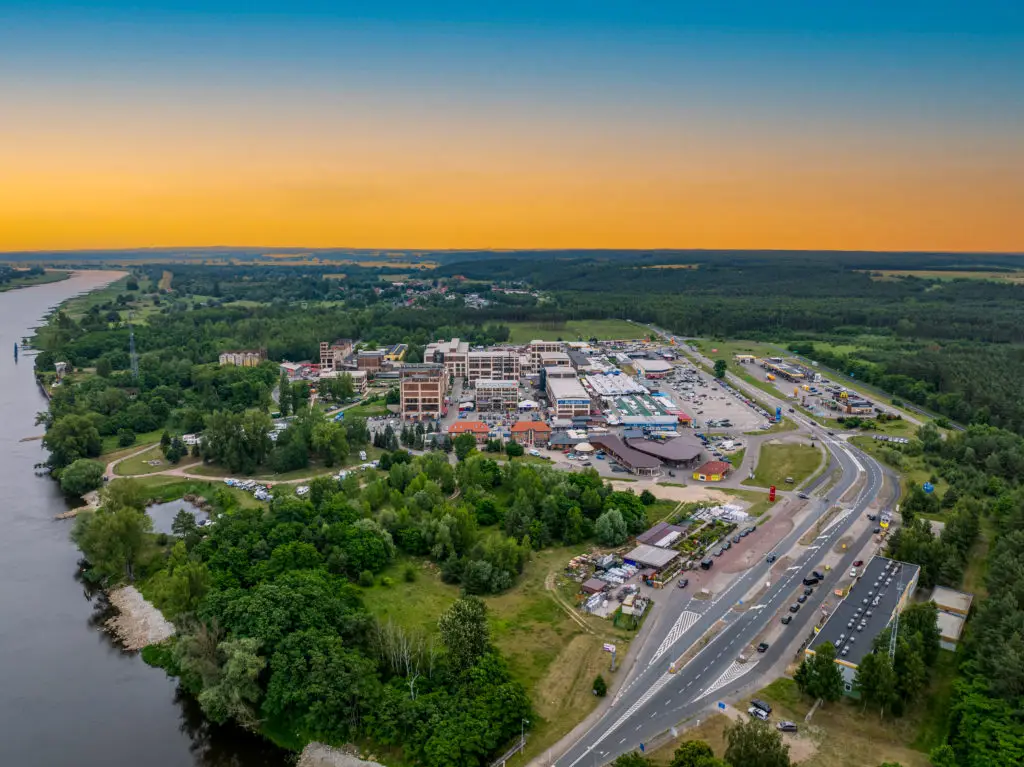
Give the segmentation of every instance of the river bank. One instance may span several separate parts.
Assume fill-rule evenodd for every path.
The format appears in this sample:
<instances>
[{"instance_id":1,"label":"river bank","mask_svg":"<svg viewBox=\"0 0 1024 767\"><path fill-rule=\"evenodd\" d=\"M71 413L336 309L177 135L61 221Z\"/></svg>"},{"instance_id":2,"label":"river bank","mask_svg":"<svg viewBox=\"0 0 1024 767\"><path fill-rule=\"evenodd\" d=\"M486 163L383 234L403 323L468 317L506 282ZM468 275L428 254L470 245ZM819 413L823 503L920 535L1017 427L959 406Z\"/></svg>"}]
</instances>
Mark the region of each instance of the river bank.
<instances>
[{"instance_id":1,"label":"river bank","mask_svg":"<svg viewBox=\"0 0 1024 767\"><path fill-rule=\"evenodd\" d=\"M262 738L234 726L221 726L204 719L196 702L161 670L147 666L137 652L129 652L105 630L115 611L102 593L81 579L81 556L69 535L73 521L53 519L70 508L57 482L35 475L34 466L48 457L39 440L20 439L39 430L34 414L48 406L37 385L30 354L16 362L9 350L0 360L0 449L5 459L0 465L0 519L5 533L0 537L0 602L4 611L4 628L0 630L0 764L33 767L102 767L143 764L152 767L286 767L294 759ZM29 336L53 309L74 297L103 288L125 273L105 271L78 271L68 280L0 293L0 329L14 340Z\"/></svg>"},{"instance_id":2,"label":"river bank","mask_svg":"<svg viewBox=\"0 0 1024 767\"><path fill-rule=\"evenodd\" d=\"M175 633L174 627L155 606L148 602L134 586L125 586L111 590L108 594L109 603L118 610L118 615L108 620L106 626L122 643L126 650L140 650L146 646L159 643L167 639Z\"/></svg>"}]
</instances>

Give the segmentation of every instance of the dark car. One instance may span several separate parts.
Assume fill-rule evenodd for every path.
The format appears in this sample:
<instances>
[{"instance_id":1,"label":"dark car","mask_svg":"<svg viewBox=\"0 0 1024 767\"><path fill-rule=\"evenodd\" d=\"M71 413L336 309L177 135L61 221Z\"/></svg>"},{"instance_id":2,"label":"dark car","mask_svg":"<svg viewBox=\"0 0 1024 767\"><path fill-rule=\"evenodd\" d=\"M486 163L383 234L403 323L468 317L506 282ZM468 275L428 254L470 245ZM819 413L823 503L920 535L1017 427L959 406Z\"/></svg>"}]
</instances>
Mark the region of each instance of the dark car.
<instances>
[{"instance_id":1,"label":"dark car","mask_svg":"<svg viewBox=\"0 0 1024 767\"><path fill-rule=\"evenodd\" d=\"M777 729L783 732L797 732L798 728L796 724L792 722L788 721L782 721L777 724Z\"/></svg>"},{"instance_id":2,"label":"dark car","mask_svg":"<svg viewBox=\"0 0 1024 767\"><path fill-rule=\"evenodd\" d=\"M812 574L816 578L820 581L820 580L824 580L825 576L821 571L815 570L814 570Z\"/></svg>"},{"instance_id":3,"label":"dark car","mask_svg":"<svg viewBox=\"0 0 1024 767\"><path fill-rule=\"evenodd\" d=\"M797 603L793 603L795 604L790 605L789 610L791 613L795 613L799 611L801 605Z\"/></svg>"},{"instance_id":4,"label":"dark car","mask_svg":"<svg viewBox=\"0 0 1024 767\"><path fill-rule=\"evenodd\" d=\"M812 575L813 576L808 576L804 578L802 582L806 586L812 586L817 584L820 579Z\"/></svg>"},{"instance_id":5,"label":"dark car","mask_svg":"<svg viewBox=\"0 0 1024 767\"><path fill-rule=\"evenodd\" d=\"M878 517L874 514L870 513L868 514L867 515L867 519L871 521L875 521Z\"/></svg>"},{"instance_id":6,"label":"dark car","mask_svg":"<svg viewBox=\"0 0 1024 767\"><path fill-rule=\"evenodd\" d=\"M732 543L739 544L741 541L741 535L737 535L732 538Z\"/></svg>"},{"instance_id":7,"label":"dark car","mask_svg":"<svg viewBox=\"0 0 1024 767\"><path fill-rule=\"evenodd\" d=\"M797 497L801 499L805 500L809 499L809 495L806 493L802 491L801 491L797 493Z\"/></svg>"},{"instance_id":8,"label":"dark car","mask_svg":"<svg viewBox=\"0 0 1024 767\"><path fill-rule=\"evenodd\" d=\"M757 645L756 651L760 653L765 653L769 646L768 642L762 642Z\"/></svg>"},{"instance_id":9,"label":"dark car","mask_svg":"<svg viewBox=\"0 0 1024 767\"><path fill-rule=\"evenodd\" d=\"M792 616L790 615L785 615L781 618L780 622L785 625L789 624L792 620Z\"/></svg>"},{"instance_id":10,"label":"dark car","mask_svg":"<svg viewBox=\"0 0 1024 767\"><path fill-rule=\"evenodd\" d=\"M772 712L772 706L768 703L758 699L751 699L751 705L769 714Z\"/></svg>"},{"instance_id":11,"label":"dark car","mask_svg":"<svg viewBox=\"0 0 1024 767\"><path fill-rule=\"evenodd\" d=\"M872 532L877 535L881 533L882 531L881 527L875 527Z\"/></svg>"},{"instance_id":12,"label":"dark car","mask_svg":"<svg viewBox=\"0 0 1024 767\"><path fill-rule=\"evenodd\" d=\"M767 563L772 563L776 561L777 557L774 553L769 553L766 559Z\"/></svg>"},{"instance_id":13,"label":"dark car","mask_svg":"<svg viewBox=\"0 0 1024 767\"><path fill-rule=\"evenodd\" d=\"M797 602L801 604L807 601L808 596L804 594L800 594L797 599Z\"/></svg>"},{"instance_id":14,"label":"dark car","mask_svg":"<svg viewBox=\"0 0 1024 767\"><path fill-rule=\"evenodd\" d=\"M687 587L688 585L688 579L686 578L682 578L684 579L680 579L677 583L677 587L681 589Z\"/></svg>"},{"instance_id":15,"label":"dark car","mask_svg":"<svg viewBox=\"0 0 1024 767\"><path fill-rule=\"evenodd\" d=\"M813 592L813 587L808 586L804 589L803 594L807 596L811 595Z\"/></svg>"},{"instance_id":16,"label":"dark car","mask_svg":"<svg viewBox=\"0 0 1024 767\"><path fill-rule=\"evenodd\" d=\"M864 564L863 560L857 560L853 562L853 566L856 567L860 567Z\"/></svg>"}]
</instances>

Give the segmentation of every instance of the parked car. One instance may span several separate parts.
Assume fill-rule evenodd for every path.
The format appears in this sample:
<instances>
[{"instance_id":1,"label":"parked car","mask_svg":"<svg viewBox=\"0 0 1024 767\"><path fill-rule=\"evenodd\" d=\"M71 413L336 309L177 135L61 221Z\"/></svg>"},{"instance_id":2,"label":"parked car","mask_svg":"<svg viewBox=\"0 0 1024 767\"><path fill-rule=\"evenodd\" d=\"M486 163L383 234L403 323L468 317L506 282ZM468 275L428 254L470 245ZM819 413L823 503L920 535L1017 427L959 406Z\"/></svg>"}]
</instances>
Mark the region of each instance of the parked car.
<instances>
[{"instance_id":1,"label":"parked car","mask_svg":"<svg viewBox=\"0 0 1024 767\"><path fill-rule=\"evenodd\" d=\"M769 563L773 563L775 562L777 558L775 554L771 553L767 555L766 561Z\"/></svg>"},{"instance_id":2,"label":"parked car","mask_svg":"<svg viewBox=\"0 0 1024 767\"><path fill-rule=\"evenodd\" d=\"M797 732L798 728L796 724L792 722L788 721L781 721L776 725L777 729L783 732Z\"/></svg>"},{"instance_id":3,"label":"parked car","mask_svg":"<svg viewBox=\"0 0 1024 767\"><path fill-rule=\"evenodd\" d=\"M809 586L803 590L803 594L808 596L812 594L813 592L813 587Z\"/></svg>"},{"instance_id":4,"label":"parked car","mask_svg":"<svg viewBox=\"0 0 1024 767\"><path fill-rule=\"evenodd\" d=\"M789 610L791 613L795 613L799 611L801 605L797 603L793 603L795 604L790 605Z\"/></svg>"},{"instance_id":5,"label":"parked car","mask_svg":"<svg viewBox=\"0 0 1024 767\"><path fill-rule=\"evenodd\" d=\"M784 482L788 484L793 484L794 480L793 477L791 477L787 476L786 478L785 476Z\"/></svg>"},{"instance_id":6,"label":"parked car","mask_svg":"<svg viewBox=\"0 0 1024 767\"><path fill-rule=\"evenodd\" d=\"M808 598L806 594L802 594L798 596L797 601L798 603L802 604L807 601L807 597Z\"/></svg>"},{"instance_id":7,"label":"parked car","mask_svg":"<svg viewBox=\"0 0 1024 767\"><path fill-rule=\"evenodd\" d=\"M757 707L751 706L748 710L749 715L758 719L762 721L766 721L769 719L769 715L765 712Z\"/></svg>"},{"instance_id":8,"label":"parked car","mask_svg":"<svg viewBox=\"0 0 1024 767\"><path fill-rule=\"evenodd\" d=\"M752 699L751 702L752 706L757 708L763 711L767 714L770 714L773 710L771 705L763 700L757 699Z\"/></svg>"},{"instance_id":9,"label":"parked car","mask_svg":"<svg viewBox=\"0 0 1024 767\"><path fill-rule=\"evenodd\" d=\"M681 589L686 588L688 585L688 579L686 578L681 578L677 583L677 587Z\"/></svg>"},{"instance_id":10,"label":"parked car","mask_svg":"<svg viewBox=\"0 0 1024 767\"><path fill-rule=\"evenodd\" d=\"M853 566L856 567L860 567L864 564L863 560L857 560L853 562Z\"/></svg>"},{"instance_id":11,"label":"parked car","mask_svg":"<svg viewBox=\"0 0 1024 767\"><path fill-rule=\"evenodd\" d=\"M780 620L780 622L784 625L788 625L791 621L793 616L789 615L784 615Z\"/></svg>"},{"instance_id":12,"label":"parked car","mask_svg":"<svg viewBox=\"0 0 1024 767\"><path fill-rule=\"evenodd\" d=\"M765 653L769 646L767 642L762 642L757 645L757 653Z\"/></svg>"},{"instance_id":13,"label":"parked car","mask_svg":"<svg viewBox=\"0 0 1024 767\"><path fill-rule=\"evenodd\" d=\"M809 495L806 493L802 491L801 491L797 493L797 497L801 499L805 500L809 499Z\"/></svg>"},{"instance_id":14,"label":"parked car","mask_svg":"<svg viewBox=\"0 0 1024 767\"><path fill-rule=\"evenodd\" d=\"M881 527L875 527L872 532L877 535L881 533L882 531Z\"/></svg>"},{"instance_id":15,"label":"parked car","mask_svg":"<svg viewBox=\"0 0 1024 767\"><path fill-rule=\"evenodd\" d=\"M870 513L868 514L867 515L867 519L871 521L875 521L878 517L874 514Z\"/></svg>"}]
</instances>

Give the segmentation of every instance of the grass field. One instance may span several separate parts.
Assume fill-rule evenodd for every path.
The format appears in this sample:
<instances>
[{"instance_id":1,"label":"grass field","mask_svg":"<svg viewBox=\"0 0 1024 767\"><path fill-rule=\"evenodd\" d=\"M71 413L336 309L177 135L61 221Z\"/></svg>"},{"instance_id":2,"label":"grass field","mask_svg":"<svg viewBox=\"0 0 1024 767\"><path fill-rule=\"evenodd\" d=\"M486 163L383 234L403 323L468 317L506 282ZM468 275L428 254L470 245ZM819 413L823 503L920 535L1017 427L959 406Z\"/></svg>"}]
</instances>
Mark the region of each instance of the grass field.
<instances>
[{"instance_id":1,"label":"grass field","mask_svg":"<svg viewBox=\"0 0 1024 767\"><path fill-rule=\"evenodd\" d=\"M778 356L786 354L783 346L765 342L761 342L741 340L726 340L701 339L690 342L695 346L706 356L712 359L724 359L731 364L736 354L750 354L758 357L773 356ZM738 366L730 365L730 370Z\"/></svg>"},{"instance_id":2,"label":"grass field","mask_svg":"<svg viewBox=\"0 0 1024 767\"><path fill-rule=\"evenodd\" d=\"M537 553L528 564L518 584L504 594L486 597L493 641L506 657L513 675L526 686L536 710L525 760L517 757L519 765L542 753L589 713L598 702L591 692L594 677L601 672L610 680L608 669L609 656L601 650L604 641L616 642L622 658L629 635L614 628L609 621L579 616L594 632L587 631L564 611L545 587L545 580L549 572L559 570L572 556L581 552L582 548L558 548ZM376 585L366 590L364 600L367 607L376 617L433 634L440 614L459 596L458 586L442 583L434 565L416 559L393 564L384 574L394 582L389 586ZM416 575L415 583L405 582L403 575L407 563L413 565Z\"/></svg>"},{"instance_id":3,"label":"grass field","mask_svg":"<svg viewBox=\"0 0 1024 767\"><path fill-rule=\"evenodd\" d=\"M155 431L138 434L136 436L136 441L130 446L126 448L122 448L118 446L118 439L116 435L110 435L102 437L102 453L99 459L108 462L129 454L139 450L147 444L153 444L159 442L164 430L155 430Z\"/></svg>"},{"instance_id":4,"label":"grass field","mask_svg":"<svg viewBox=\"0 0 1024 767\"><path fill-rule=\"evenodd\" d=\"M925 279L946 281L960 279L983 280L1016 283L1024 282L1024 272L1020 271L1009 272L980 270L976 271L922 270L872 270L868 272L875 281L886 281L906 277L914 277Z\"/></svg>"},{"instance_id":5,"label":"grass field","mask_svg":"<svg viewBox=\"0 0 1024 767\"><path fill-rule=\"evenodd\" d=\"M365 418L383 416L389 415L391 411L388 410L386 405L383 401L366 404L355 405L344 409L347 417L352 417Z\"/></svg>"},{"instance_id":6,"label":"grass field","mask_svg":"<svg viewBox=\"0 0 1024 767\"><path fill-rule=\"evenodd\" d=\"M665 500L660 499L645 508L647 523L649 527L654 525L662 521L666 521L669 516L675 509L679 505L679 501Z\"/></svg>"},{"instance_id":7,"label":"grass field","mask_svg":"<svg viewBox=\"0 0 1024 767\"><path fill-rule=\"evenodd\" d=\"M233 473L223 467L216 465L195 466L189 469L190 473L213 478L240 477L245 477L262 481L277 482L331 474L335 474L345 468L359 465L363 463L356 450L341 464L337 464L332 467L327 467L316 461L312 461L308 467L278 474L268 471L248 475ZM383 451L379 449L369 445L359 449L366 451L368 462L377 459Z\"/></svg>"},{"instance_id":8,"label":"grass field","mask_svg":"<svg viewBox=\"0 0 1024 767\"><path fill-rule=\"evenodd\" d=\"M559 326L536 322L515 322L509 323L511 343L526 343L532 340L556 340L561 339L566 341L587 340L593 336L601 340L634 339L647 337L649 334L644 328L622 320L570 320Z\"/></svg>"},{"instance_id":9,"label":"grass field","mask_svg":"<svg viewBox=\"0 0 1024 767\"><path fill-rule=\"evenodd\" d=\"M948 488L948 482L936 474L933 469L925 464L922 456L908 456L904 454L902 465L897 469L900 475L902 489L901 494L906 495L910 486L915 484L920 486L927 482L932 482L935 488L934 492L940 496L944 494ZM869 436L859 436L851 438L851 442L882 462L888 464L884 459L884 452L888 447L885 443L877 441ZM934 518L941 520L941 515Z\"/></svg>"},{"instance_id":10,"label":"grass field","mask_svg":"<svg viewBox=\"0 0 1024 767\"><path fill-rule=\"evenodd\" d=\"M190 493L210 497L214 491L220 488L224 488L235 497L241 507L249 507L253 508L266 507L266 503L257 500L250 494L238 488L229 488L221 483L162 475L155 475L136 478L131 480L140 484L150 492L153 499L163 502L176 500ZM128 480L112 480L115 482Z\"/></svg>"},{"instance_id":11,"label":"grass field","mask_svg":"<svg viewBox=\"0 0 1024 767\"><path fill-rule=\"evenodd\" d=\"M67 279L71 276L71 272L64 270L46 270L44 274L20 277L15 277L10 281L0 285L0 293L21 288L57 282Z\"/></svg>"},{"instance_id":12,"label":"grass field","mask_svg":"<svg viewBox=\"0 0 1024 767\"><path fill-rule=\"evenodd\" d=\"M765 442L761 447L754 473L754 479L744 479L742 484L765 487L773 485L780 488L797 487L817 470L823 455L819 447L796 443L777 443ZM787 477L793 478L792 484L784 482Z\"/></svg>"}]
</instances>

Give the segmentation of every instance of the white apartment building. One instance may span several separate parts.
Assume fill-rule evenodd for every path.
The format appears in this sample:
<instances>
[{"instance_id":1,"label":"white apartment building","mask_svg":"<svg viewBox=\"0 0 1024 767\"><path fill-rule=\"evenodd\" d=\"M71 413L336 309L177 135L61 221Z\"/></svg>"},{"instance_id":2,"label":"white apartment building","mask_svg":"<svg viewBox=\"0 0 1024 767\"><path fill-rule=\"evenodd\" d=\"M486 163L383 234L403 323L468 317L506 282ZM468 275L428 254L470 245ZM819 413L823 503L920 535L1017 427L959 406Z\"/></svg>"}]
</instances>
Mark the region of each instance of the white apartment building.
<instances>
[{"instance_id":1,"label":"white apartment building","mask_svg":"<svg viewBox=\"0 0 1024 767\"><path fill-rule=\"evenodd\" d=\"M519 401L519 386L517 380L498 380L480 379L475 382L475 403L478 410L483 412L494 411L510 412L516 409Z\"/></svg>"},{"instance_id":2,"label":"white apartment building","mask_svg":"<svg viewBox=\"0 0 1024 767\"><path fill-rule=\"evenodd\" d=\"M564 347L564 343L559 341L553 341L533 340L526 346L526 352L530 360L529 364L530 368L528 372L534 374L538 373L544 365L541 360L541 355L545 353L562 352Z\"/></svg>"},{"instance_id":3,"label":"white apartment building","mask_svg":"<svg viewBox=\"0 0 1024 767\"><path fill-rule=\"evenodd\" d=\"M520 356L517 351L507 350L486 350L468 352L467 377L471 384L479 380L505 380L518 381L522 373L520 365Z\"/></svg>"}]
</instances>

